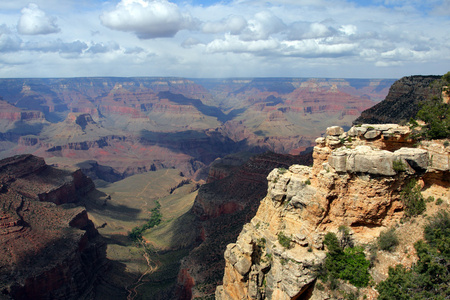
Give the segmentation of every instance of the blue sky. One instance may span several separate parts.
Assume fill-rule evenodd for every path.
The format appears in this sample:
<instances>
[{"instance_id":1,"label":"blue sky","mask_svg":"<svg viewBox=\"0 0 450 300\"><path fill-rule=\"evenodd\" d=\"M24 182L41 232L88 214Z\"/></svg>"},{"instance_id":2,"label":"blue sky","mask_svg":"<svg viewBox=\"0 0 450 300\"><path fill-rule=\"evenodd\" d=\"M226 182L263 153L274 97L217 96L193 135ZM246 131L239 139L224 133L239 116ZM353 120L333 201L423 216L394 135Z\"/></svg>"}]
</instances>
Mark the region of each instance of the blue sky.
<instances>
[{"instance_id":1,"label":"blue sky","mask_svg":"<svg viewBox=\"0 0 450 300\"><path fill-rule=\"evenodd\" d=\"M254 0L231 0L217 1L195 0L40 0L17 0L13 1L0 1L0 77L67 77L90 76L170 76L193 77L306 77L395 78L416 74L443 74L450 70L450 0Z\"/></svg>"}]
</instances>

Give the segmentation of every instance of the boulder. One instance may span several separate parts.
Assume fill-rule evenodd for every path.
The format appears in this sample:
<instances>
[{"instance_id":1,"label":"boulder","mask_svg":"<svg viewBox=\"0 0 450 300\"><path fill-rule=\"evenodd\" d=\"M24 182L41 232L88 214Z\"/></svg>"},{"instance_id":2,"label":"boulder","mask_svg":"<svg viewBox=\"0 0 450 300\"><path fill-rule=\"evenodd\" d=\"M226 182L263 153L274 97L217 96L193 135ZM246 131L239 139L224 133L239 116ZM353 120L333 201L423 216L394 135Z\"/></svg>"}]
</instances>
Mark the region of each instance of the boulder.
<instances>
[{"instance_id":1,"label":"boulder","mask_svg":"<svg viewBox=\"0 0 450 300\"><path fill-rule=\"evenodd\" d=\"M342 127L338 126L331 126L333 127L328 127L326 130L326 134L329 136L338 136L344 133L344 131Z\"/></svg>"}]
</instances>

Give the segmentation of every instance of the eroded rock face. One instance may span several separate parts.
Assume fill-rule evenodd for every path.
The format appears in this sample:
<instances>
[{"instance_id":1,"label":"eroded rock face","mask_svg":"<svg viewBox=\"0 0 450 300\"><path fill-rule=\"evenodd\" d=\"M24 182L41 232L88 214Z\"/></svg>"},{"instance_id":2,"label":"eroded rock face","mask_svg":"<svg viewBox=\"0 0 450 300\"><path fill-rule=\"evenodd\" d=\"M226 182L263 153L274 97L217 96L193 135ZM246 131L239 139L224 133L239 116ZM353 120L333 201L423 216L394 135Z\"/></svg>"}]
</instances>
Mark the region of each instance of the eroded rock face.
<instances>
[{"instance_id":1,"label":"eroded rock face","mask_svg":"<svg viewBox=\"0 0 450 300\"><path fill-rule=\"evenodd\" d=\"M28 155L23 155L0 161L0 290L4 297L15 299L88 299L93 297L94 284L107 265L106 252L106 245L89 219L85 210L68 203L75 202L86 193L94 188L92 181L78 171L72 172L55 169L46 165L43 159ZM58 204L65 204L64 208Z\"/></svg>"},{"instance_id":2,"label":"eroded rock face","mask_svg":"<svg viewBox=\"0 0 450 300\"><path fill-rule=\"evenodd\" d=\"M404 121L408 121L412 117L414 118L420 108L418 104L433 95L437 95L441 93L440 89L436 90L429 87L432 82L441 78L441 76L408 76L396 81L391 87L385 100L370 108L362 112L360 117L359 117L352 123L356 124L371 123L369 124L397 123Z\"/></svg>"},{"instance_id":3,"label":"eroded rock face","mask_svg":"<svg viewBox=\"0 0 450 300\"><path fill-rule=\"evenodd\" d=\"M189 214L193 214L198 221L199 233L199 245L191 251L189 255L182 260L179 274L177 295L179 299L190 299L194 297L199 297L214 293L217 283L221 281L225 264L223 254L228 244L236 240L243 225L255 215L260 199L264 197L267 190L267 176L274 167L282 167L286 168L294 163L301 162L308 164L312 162L310 154L297 156L268 153L253 157L241 166L236 166L234 162L230 161L224 165L216 164L212 169L208 184L203 185L200 189L194 205ZM237 265L242 273L248 266L249 260L243 258ZM218 169L225 169L227 176L220 178Z\"/></svg>"},{"instance_id":4,"label":"eroded rock face","mask_svg":"<svg viewBox=\"0 0 450 300\"><path fill-rule=\"evenodd\" d=\"M315 278L314 267L324 261L326 254L323 243L324 236L329 231L338 232L338 228L343 225L349 227L355 244L363 244L371 241L379 235L380 231L398 222L403 215L403 204L400 198L400 192L411 176L418 177L431 173L445 175L449 171L444 162L448 157L448 151L444 150L441 141L425 143L419 148L398 148L399 145L412 144L404 137L409 133L407 128L392 124L386 125L366 125L351 128L347 133L338 128L329 128L327 137L316 139L317 145L314 149L314 167L293 165L287 169L275 169L267 176L268 184L267 195L261 202L255 217L245 225L236 242L228 245L224 255L226 263L223 284L216 289L216 299L297 299L312 289ZM439 163L433 163L428 148L440 154ZM367 131L378 131L375 138L366 136ZM394 161L401 162L402 168L392 166ZM391 152L385 149L396 149ZM427 180L425 175L422 180Z\"/></svg>"}]
</instances>

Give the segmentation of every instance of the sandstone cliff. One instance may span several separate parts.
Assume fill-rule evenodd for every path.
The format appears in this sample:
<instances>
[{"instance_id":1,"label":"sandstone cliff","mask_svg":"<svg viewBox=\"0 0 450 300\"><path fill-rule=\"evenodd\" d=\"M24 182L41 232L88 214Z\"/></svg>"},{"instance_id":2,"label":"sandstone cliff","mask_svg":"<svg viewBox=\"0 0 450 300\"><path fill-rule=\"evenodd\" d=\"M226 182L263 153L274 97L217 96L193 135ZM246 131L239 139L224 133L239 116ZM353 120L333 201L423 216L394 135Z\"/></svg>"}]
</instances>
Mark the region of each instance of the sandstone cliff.
<instances>
[{"instance_id":1,"label":"sandstone cliff","mask_svg":"<svg viewBox=\"0 0 450 300\"><path fill-rule=\"evenodd\" d=\"M23 155L0 160L0 290L3 297L15 299L91 299L94 295L94 284L107 266L106 251L105 244L92 223L88 218L86 210L73 204L94 188L93 182L79 171L67 171L53 168L45 164L43 159L29 155Z\"/></svg>"},{"instance_id":2,"label":"sandstone cliff","mask_svg":"<svg viewBox=\"0 0 450 300\"><path fill-rule=\"evenodd\" d=\"M244 226L236 242L228 245L224 254L226 263L223 284L216 289L216 299L300 299L327 299L331 296L314 288L316 281L315 269L326 257L323 241L326 232L338 232L338 228L343 225L349 228L354 242L360 245L372 242L382 230L390 227L400 221L404 214L404 205L400 198L402 188L410 178L418 178L426 191L437 193L448 203L450 198L449 163L450 149L444 146L444 141L433 141L424 143L418 148L411 148L411 142L407 137L410 129L393 124L353 126L347 133L340 127L327 128L327 137L317 139L313 155L315 163L312 167L293 165L287 169L275 168L267 177L269 185L267 195L261 202L255 217ZM375 290L367 290L370 299L377 296ZM392 165L401 160L403 168L399 170ZM372 271L378 280L387 276ZM283 244L281 237L288 237L290 245ZM416 239L420 237L420 233L416 233ZM400 262L398 258L391 263Z\"/></svg>"},{"instance_id":3,"label":"sandstone cliff","mask_svg":"<svg viewBox=\"0 0 450 300\"><path fill-rule=\"evenodd\" d=\"M212 168L207 183L200 188L192 208L187 215L193 216L196 221L192 227L198 229L199 243L182 261L178 279L178 296L182 299L189 299L213 294L216 285L221 283L224 267L223 252L227 244L235 240L245 222L249 221L255 214L260 200L265 195L267 188L267 175L275 167L287 167L295 163L303 163L308 164L312 161L310 153L305 155L285 155L268 152L264 154L256 155L244 163L238 158L229 157L215 163Z\"/></svg>"}]
</instances>

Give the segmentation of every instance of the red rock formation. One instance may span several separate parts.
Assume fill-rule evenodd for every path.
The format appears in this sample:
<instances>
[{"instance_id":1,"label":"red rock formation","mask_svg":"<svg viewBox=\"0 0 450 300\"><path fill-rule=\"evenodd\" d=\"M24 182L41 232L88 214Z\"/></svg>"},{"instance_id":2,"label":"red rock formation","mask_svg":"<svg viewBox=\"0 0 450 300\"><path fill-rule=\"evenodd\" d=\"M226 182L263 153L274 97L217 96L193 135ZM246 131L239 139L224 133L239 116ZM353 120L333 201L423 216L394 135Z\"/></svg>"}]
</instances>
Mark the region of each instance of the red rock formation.
<instances>
[{"instance_id":1,"label":"red rock formation","mask_svg":"<svg viewBox=\"0 0 450 300\"><path fill-rule=\"evenodd\" d=\"M7 158L0 162L0 290L4 296L16 299L83 299L92 297L94 285L98 277L105 269L107 263L105 244L82 207L62 207L54 204L73 202L90 190L94 188L91 180L78 171L73 173L52 168L46 165L43 159L28 155Z\"/></svg>"}]
</instances>

